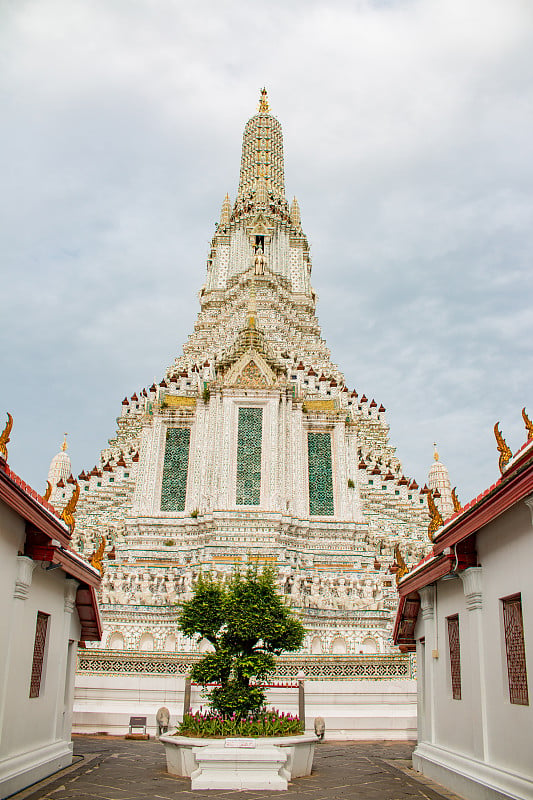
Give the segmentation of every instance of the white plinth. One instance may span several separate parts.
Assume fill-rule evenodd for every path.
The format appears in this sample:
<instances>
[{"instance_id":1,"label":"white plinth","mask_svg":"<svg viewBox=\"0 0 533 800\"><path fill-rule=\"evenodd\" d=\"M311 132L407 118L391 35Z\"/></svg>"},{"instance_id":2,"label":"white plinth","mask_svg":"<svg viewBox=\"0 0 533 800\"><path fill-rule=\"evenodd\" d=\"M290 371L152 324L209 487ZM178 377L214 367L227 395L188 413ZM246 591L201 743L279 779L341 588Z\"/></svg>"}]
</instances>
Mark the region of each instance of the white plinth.
<instances>
[{"instance_id":1,"label":"white plinth","mask_svg":"<svg viewBox=\"0 0 533 800\"><path fill-rule=\"evenodd\" d=\"M284 769L288 754L280 748L273 745L263 745L259 747L230 748L217 744L203 747L195 747L193 751L198 767L191 775L191 790L223 789L232 790L261 790L282 791L288 788L288 775Z\"/></svg>"},{"instance_id":2,"label":"white plinth","mask_svg":"<svg viewBox=\"0 0 533 800\"><path fill-rule=\"evenodd\" d=\"M281 737L259 737L253 740L256 749L268 746L273 746L281 748L287 758L284 768L289 780L311 774L316 739L315 735L305 734ZM198 764L196 752L200 749L210 746L224 746L227 740L177 736L171 732L161 736L160 741L165 747L167 766L167 771L171 774L187 777L191 777Z\"/></svg>"}]
</instances>

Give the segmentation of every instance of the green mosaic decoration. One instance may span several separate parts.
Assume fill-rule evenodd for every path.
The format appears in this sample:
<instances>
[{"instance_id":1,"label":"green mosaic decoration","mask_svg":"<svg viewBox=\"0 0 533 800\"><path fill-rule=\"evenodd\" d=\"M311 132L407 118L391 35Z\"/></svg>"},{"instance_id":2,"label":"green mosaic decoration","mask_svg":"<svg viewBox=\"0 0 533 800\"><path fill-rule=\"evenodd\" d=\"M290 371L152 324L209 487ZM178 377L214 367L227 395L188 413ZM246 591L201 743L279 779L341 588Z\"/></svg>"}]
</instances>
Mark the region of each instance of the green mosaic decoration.
<instances>
[{"instance_id":1,"label":"green mosaic decoration","mask_svg":"<svg viewBox=\"0 0 533 800\"><path fill-rule=\"evenodd\" d=\"M190 428L169 428L167 431L161 495L161 511L184 511L185 503L188 467L190 436Z\"/></svg>"},{"instance_id":2,"label":"green mosaic decoration","mask_svg":"<svg viewBox=\"0 0 533 800\"><path fill-rule=\"evenodd\" d=\"M236 501L237 505L260 505L261 477L262 420L262 409L241 407L239 411L238 424Z\"/></svg>"},{"instance_id":3,"label":"green mosaic decoration","mask_svg":"<svg viewBox=\"0 0 533 800\"><path fill-rule=\"evenodd\" d=\"M331 437L330 433L316 433L308 432L308 439L309 500L310 516L334 516L334 511L332 469Z\"/></svg>"}]
</instances>

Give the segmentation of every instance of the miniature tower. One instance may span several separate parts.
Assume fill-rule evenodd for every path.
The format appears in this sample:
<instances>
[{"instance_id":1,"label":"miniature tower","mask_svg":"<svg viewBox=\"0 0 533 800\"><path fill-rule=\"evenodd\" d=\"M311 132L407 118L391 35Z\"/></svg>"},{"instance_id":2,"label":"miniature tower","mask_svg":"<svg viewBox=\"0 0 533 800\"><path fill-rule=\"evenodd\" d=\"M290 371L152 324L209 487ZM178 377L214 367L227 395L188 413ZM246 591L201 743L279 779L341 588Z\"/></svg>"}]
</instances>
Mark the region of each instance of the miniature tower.
<instances>
[{"instance_id":1,"label":"miniature tower","mask_svg":"<svg viewBox=\"0 0 533 800\"><path fill-rule=\"evenodd\" d=\"M452 496L452 488L447 467L439 460L439 455L436 448L436 444L434 444L434 461L429 471L428 480L428 485L434 494L436 504L440 511L444 520L451 516L454 512L454 508Z\"/></svg>"}]
</instances>

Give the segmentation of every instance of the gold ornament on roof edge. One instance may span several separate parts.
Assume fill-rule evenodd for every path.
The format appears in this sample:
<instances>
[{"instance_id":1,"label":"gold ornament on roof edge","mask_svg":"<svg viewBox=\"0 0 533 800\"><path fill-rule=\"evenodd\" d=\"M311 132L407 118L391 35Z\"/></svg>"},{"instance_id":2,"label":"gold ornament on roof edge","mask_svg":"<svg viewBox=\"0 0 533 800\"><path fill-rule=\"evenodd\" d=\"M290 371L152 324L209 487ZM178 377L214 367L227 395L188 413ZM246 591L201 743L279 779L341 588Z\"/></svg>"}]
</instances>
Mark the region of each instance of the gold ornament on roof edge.
<instances>
[{"instance_id":1,"label":"gold ornament on roof edge","mask_svg":"<svg viewBox=\"0 0 533 800\"><path fill-rule=\"evenodd\" d=\"M80 492L80 487L77 480L72 495L62 511L61 516L70 529L71 534L73 532L75 525L75 520L73 514L79 498Z\"/></svg>"},{"instance_id":2,"label":"gold ornament on roof edge","mask_svg":"<svg viewBox=\"0 0 533 800\"><path fill-rule=\"evenodd\" d=\"M452 490L452 500L455 513L456 512L458 512L462 510L462 506L458 498L456 491L456 487L455 486Z\"/></svg>"},{"instance_id":3,"label":"gold ornament on roof edge","mask_svg":"<svg viewBox=\"0 0 533 800\"><path fill-rule=\"evenodd\" d=\"M102 563L105 550L106 543L106 539L103 535L97 548L93 553L90 558L90 565L99 571L102 576L104 571L103 563Z\"/></svg>"},{"instance_id":4,"label":"gold ornament on roof edge","mask_svg":"<svg viewBox=\"0 0 533 800\"><path fill-rule=\"evenodd\" d=\"M497 448L500 455L498 464L499 464L500 473L503 474L505 468L512 457L512 453L501 433L499 429L499 421L494 426L494 432L497 444Z\"/></svg>"},{"instance_id":5,"label":"gold ornament on roof edge","mask_svg":"<svg viewBox=\"0 0 533 800\"><path fill-rule=\"evenodd\" d=\"M533 423L528 416L525 407L522 410L522 416L525 424L526 430L528 436L528 440L533 438Z\"/></svg>"},{"instance_id":6,"label":"gold ornament on roof edge","mask_svg":"<svg viewBox=\"0 0 533 800\"><path fill-rule=\"evenodd\" d=\"M10 413L6 411L8 420L4 429L0 435L0 454L7 462L8 455L7 444L10 440L10 435L13 425L13 419Z\"/></svg>"},{"instance_id":7,"label":"gold ornament on roof edge","mask_svg":"<svg viewBox=\"0 0 533 800\"><path fill-rule=\"evenodd\" d=\"M398 585L403 576L408 573L408 568L402 555L398 544L396 544L395 549L395 557L397 568L395 575L396 584Z\"/></svg>"},{"instance_id":8,"label":"gold ornament on roof edge","mask_svg":"<svg viewBox=\"0 0 533 800\"><path fill-rule=\"evenodd\" d=\"M443 524L443 518L436 504L431 489L427 495L428 508L431 518L428 528L428 535L431 542L433 542L434 536L437 531Z\"/></svg>"},{"instance_id":9,"label":"gold ornament on roof edge","mask_svg":"<svg viewBox=\"0 0 533 800\"><path fill-rule=\"evenodd\" d=\"M50 482L48 480L47 482L46 489L44 494L43 495L43 500L48 501L51 495L52 490L52 486Z\"/></svg>"}]
</instances>

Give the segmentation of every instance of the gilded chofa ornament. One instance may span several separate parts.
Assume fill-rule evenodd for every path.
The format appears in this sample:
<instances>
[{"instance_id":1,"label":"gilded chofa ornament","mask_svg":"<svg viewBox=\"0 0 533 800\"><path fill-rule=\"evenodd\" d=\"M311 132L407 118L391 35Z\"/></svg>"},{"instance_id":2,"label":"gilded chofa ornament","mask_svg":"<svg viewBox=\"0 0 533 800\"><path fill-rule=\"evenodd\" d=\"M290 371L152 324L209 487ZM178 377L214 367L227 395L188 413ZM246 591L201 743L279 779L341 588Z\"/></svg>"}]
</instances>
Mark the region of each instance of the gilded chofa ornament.
<instances>
[{"instance_id":1,"label":"gilded chofa ornament","mask_svg":"<svg viewBox=\"0 0 533 800\"><path fill-rule=\"evenodd\" d=\"M396 544L395 549L395 558L397 569L395 575L396 584L398 585L400 581L408 571L408 568L399 548L399 544Z\"/></svg>"},{"instance_id":2,"label":"gilded chofa ornament","mask_svg":"<svg viewBox=\"0 0 533 800\"><path fill-rule=\"evenodd\" d=\"M73 515L80 495L80 486L76 481L72 495L61 513L61 517L69 527L72 534L75 526L75 520Z\"/></svg>"},{"instance_id":3,"label":"gilded chofa ornament","mask_svg":"<svg viewBox=\"0 0 533 800\"><path fill-rule=\"evenodd\" d=\"M10 440L10 435L13 425L13 419L10 413L6 411L8 420L4 429L0 435L0 454L7 462L8 455L7 444Z\"/></svg>"},{"instance_id":4,"label":"gilded chofa ornament","mask_svg":"<svg viewBox=\"0 0 533 800\"><path fill-rule=\"evenodd\" d=\"M497 449L500 454L499 459L499 465L500 473L503 474L505 468L512 457L512 453L501 433L499 429L499 422L497 422L494 427L494 432L497 444Z\"/></svg>"},{"instance_id":5,"label":"gilded chofa ornament","mask_svg":"<svg viewBox=\"0 0 533 800\"><path fill-rule=\"evenodd\" d=\"M97 548L93 553L90 558L90 565L99 571L102 576L104 571L103 562L103 558L105 550L106 543L106 539L103 535Z\"/></svg>"},{"instance_id":6,"label":"gilded chofa ornament","mask_svg":"<svg viewBox=\"0 0 533 800\"><path fill-rule=\"evenodd\" d=\"M462 510L462 506L457 495L456 488L457 487L454 487L451 493L454 510L454 512L458 512Z\"/></svg>"},{"instance_id":7,"label":"gilded chofa ornament","mask_svg":"<svg viewBox=\"0 0 533 800\"><path fill-rule=\"evenodd\" d=\"M525 424L527 435L529 440L533 438L533 423L528 416L525 407L522 410L522 416Z\"/></svg>"},{"instance_id":8,"label":"gilded chofa ornament","mask_svg":"<svg viewBox=\"0 0 533 800\"><path fill-rule=\"evenodd\" d=\"M433 541L435 533L443 524L443 518L436 504L431 489L427 495L428 510L431 518L428 527L428 534L430 541Z\"/></svg>"},{"instance_id":9,"label":"gilded chofa ornament","mask_svg":"<svg viewBox=\"0 0 533 800\"><path fill-rule=\"evenodd\" d=\"M46 501L48 501L51 495L52 490L52 486L50 482L48 480L47 482L46 489L43 498Z\"/></svg>"}]
</instances>

